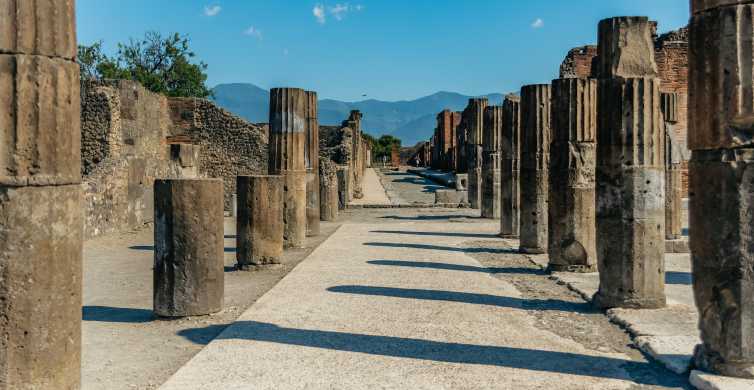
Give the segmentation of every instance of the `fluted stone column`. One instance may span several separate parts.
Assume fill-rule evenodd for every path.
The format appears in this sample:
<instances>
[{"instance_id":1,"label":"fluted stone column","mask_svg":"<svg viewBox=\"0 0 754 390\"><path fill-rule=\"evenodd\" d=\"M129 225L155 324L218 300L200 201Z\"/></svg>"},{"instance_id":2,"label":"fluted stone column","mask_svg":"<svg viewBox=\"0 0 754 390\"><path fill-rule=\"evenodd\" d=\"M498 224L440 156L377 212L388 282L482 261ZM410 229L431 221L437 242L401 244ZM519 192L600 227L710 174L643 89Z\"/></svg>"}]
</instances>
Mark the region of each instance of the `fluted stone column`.
<instances>
[{"instance_id":1,"label":"fluted stone column","mask_svg":"<svg viewBox=\"0 0 754 390\"><path fill-rule=\"evenodd\" d=\"M664 120L665 160L665 233L666 240L676 240L682 238L682 168L685 153L683 153L684 147L673 130L674 124L678 122L676 117L677 109L677 94L673 93L661 93L661 108Z\"/></svg>"},{"instance_id":2,"label":"fluted stone column","mask_svg":"<svg viewBox=\"0 0 754 390\"><path fill-rule=\"evenodd\" d=\"M550 148L548 232L548 244L549 270L556 271L593 272L597 271L595 210L595 180L596 148L595 137L597 121L597 82L592 79L565 78L552 81L552 140Z\"/></svg>"},{"instance_id":3,"label":"fluted stone column","mask_svg":"<svg viewBox=\"0 0 754 390\"><path fill-rule=\"evenodd\" d=\"M549 150L551 139L550 116L551 85L546 84L524 86L521 90L521 161L520 184L520 251L524 253L547 253L548 227L548 190Z\"/></svg>"},{"instance_id":4,"label":"fluted stone column","mask_svg":"<svg viewBox=\"0 0 754 390\"><path fill-rule=\"evenodd\" d=\"M269 265L280 263L283 253L283 234L284 230L283 215L283 180L281 176L237 176L237 203L236 248L237 268L243 270L250 270Z\"/></svg>"},{"instance_id":5,"label":"fluted stone column","mask_svg":"<svg viewBox=\"0 0 754 390\"><path fill-rule=\"evenodd\" d=\"M338 166L336 174L337 175L338 193L339 210L345 210L350 202L350 168L346 165Z\"/></svg>"},{"instance_id":6,"label":"fluted stone column","mask_svg":"<svg viewBox=\"0 0 754 390\"><path fill-rule=\"evenodd\" d=\"M164 317L179 317L211 314L222 310L224 293L224 214L223 181L219 179L168 179L154 181L155 218L154 237L155 255L153 285L153 301L155 314Z\"/></svg>"},{"instance_id":7,"label":"fluted stone column","mask_svg":"<svg viewBox=\"0 0 754 390\"><path fill-rule=\"evenodd\" d=\"M469 182L468 187L468 195L471 208L480 209L482 200L482 171L483 157L482 152L484 111L488 104L488 98L471 98L463 114L466 118L465 122L467 126L466 153L468 178Z\"/></svg>"},{"instance_id":8,"label":"fluted stone column","mask_svg":"<svg viewBox=\"0 0 754 390\"><path fill-rule=\"evenodd\" d=\"M482 147L483 151L482 180L482 199L481 216L484 218L500 218L501 162L500 154L501 144L501 137L503 121L503 106L487 106L484 111L483 140Z\"/></svg>"},{"instance_id":9,"label":"fluted stone column","mask_svg":"<svg viewBox=\"0 0 754 390\"><path fill-rule=\"evenodd\" d=\"M657 308L665 305L664 282L664 225L665 221L664 202L664 134L659 102L660 93L651 35L651 22L645 17L618 17L601 21L599 25L599 46L600 66L598 94L598 118L596 182L597 253L600 276L600 286L594 300L601 307Z\"/></svg>"},{"instance_id":10,"label":"fluted stone column","mask_svg":"<svg viewBox=\"0 0 754 390\"><path fill-rule=\"evenodd\" d=\"M752 68L754 48L754 5L751 1L693 0L690 26L688 140L692 155L689 166L690 186L690 242L695 300L700 316L701 344L695 352L696 365L703 369L730 376L754 378L754 246L754 134L751 130L754 116L754 86L752 82Z\"/></svg>"},{"instance_id":11,"label":"fluted stone column","mask_svg":"<svg viewBox=\"0 0 754 390\"><path fill-rule=\"evenodd\" d=\"M305 241L307 221L306 206L306 165L305 158L307 118L306 114L307 98L304 90L296 88L273 88L270 93L269 156L269 167L268 172L273 175L282 175L284 179L284 243L285 247L302 247Z\"/></svg>"},{"instance_id":12,"label":"fluted stone column","mask_svg":"<svg viewBox=\"0 0 754 390\"><path fill-rule=\"evenodd\" d=\"M82 278L82 246L83 224L81 179L79 66L75 63L76 49L74 1L52 0L35 2L17 0L1 2L0 12L0 389L75 389L80 387Z\"/></svg>"},{"instance_id":13,"label":"fluted stone column","mask_svg":"<svg viewBox=\"0 0 754 390\"><path fill-rule=\"evenodd\" d=\"M520 166L520 135L521 129L520 98L515 95L507 95L503 103L504 118L501 140L501 189L500 193L501 203L501 236L508 238L517 238L519 234L519 210L520 188L519 184Z\"/></svg>"},{"instance_id":14,"label":"fluted stone column","mask_svg":"<svg viewBox=\"0 0 754 390\"><path fill-rule=\"evenodd\" d=\"M320 229L320 202L319 157L319 133L317 92L306 91L306 135L305 158L307 173L306 182L307 202L306 206L307 222L307 236L313 236L319 235Z\"/></svg>"},{"instance_id":15,"label":"fluted stone column","mask_svg":"<svg viewBox=\"0 0 754 390\"><path fill-rule=\"evenodd\" d=\"M320 157L319 169L320 179L320 217L322 221L335 221L338 215L339 207L338 181L337 170L337 165L328 158Z\"/></svg>"}]
</instances>

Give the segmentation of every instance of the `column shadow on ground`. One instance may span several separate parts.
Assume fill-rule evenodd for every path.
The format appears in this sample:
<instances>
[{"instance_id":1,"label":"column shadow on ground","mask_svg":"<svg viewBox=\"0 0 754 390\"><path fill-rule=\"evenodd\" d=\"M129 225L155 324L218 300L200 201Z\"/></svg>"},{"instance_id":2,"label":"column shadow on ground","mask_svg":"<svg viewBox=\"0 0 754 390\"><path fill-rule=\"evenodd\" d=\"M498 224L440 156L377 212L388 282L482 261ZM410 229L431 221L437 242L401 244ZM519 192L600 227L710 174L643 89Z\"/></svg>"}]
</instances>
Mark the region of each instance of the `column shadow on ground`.
<instances>
[{"instance_id":1,"label":"column shadow on ground","mask_svg":"<svg viewBox=\"0 0 754 390\"><path fill-rule=\"evenodd\" d=\"M129 246L129 249L133 250L150 251L154 251L154 248L155 249L153 245L135 245L133 246ZM236 248L234 247L224 247L224 252L229 253L234 253L236 252Z\"/></svg>"},{"instance_id":2,"label":"column shadow on ground","mask_svg":"<svg viewBox=\"0 0 754 390\"><path fill-rule=\"evenodd\" d=\"M665 280L666 284L688 285L692 285L692 274L689 272L670 271L666 271L665 276Z\"/></svg>"},{"instance_id":3,"label":"column shadow on ground","mask_svg":"<svg viewBox=\"0 0 754 390\"><path fill-rule=\"evenodd\" d=\"M512 297L473 293L438 290L412 289L372 286L350 285L327 287L327 291L335 293L388 297L408 299L451 302L500 307L529 310L565 311L587 313L594 313L598 311L590 303L584 302L572 302L554 299L541 300L537 299L525 299Z\"/></svg>"},{"instance_id":4,"label":"column shadow on ground","mask_svg":"<svg viewBox=\"0 0 754 390\"><path fill-rule=\"evenodd\" d=\"M535 349L467 344L398 337L279 327L275 324L252 321L238 321L225 332L219 335L218 340L239 339L348 352L450 363L454 363L503 367L593 377L625 380L647 385L660 385L677 386L683 383L677 376L669 375L650 363L603 356L593 356L575 353L539 350ZM206 333L217 333L219 326L213 325L208 327L181 330L177 334L197 344L207 344Z\"/></svg>"},{"instance_id":5,"label":"column shadow on ground","mask_svg":"<svg viewBox=\"0 0 754 390\"><path fill-rule=\"evenodd\" d=\"M410 216L392 215L382 216L378 218L385 219L403 220L414 221L430 221L445 220L465 218L468 219L481 219L481 217L469 215L461 214L456 215L424 215Z\"/></svg>"},{"instance_id":6,"label":"column shadow on ground","mask_svg":"<svg viewBox=\"0 0 754 390\"><path fill-rule=\"evenodd\" d=\"M131 308L112 307L104 306L82 306L82 320L85 321L102 322L125 323L144 323L151 322L155 319L152 310Z\"/></svg>"},{"instance_id":7,"label":"column shadow on ground","mask_svg":"<svg viewBox=\"0 0 754 390\"><path fill-rule=\"evenodd\" d=\"M494 234L468 233L446 232L435 232L413 231L389 230L374 230L369 232L372 233L397 234L407 235L428 236L458 237L482 238L499 239L501 236Z\"/></svg>"},{"instance_id":8,"label":"column shadow on ground","mask_svg":"<svg viewBox=\"0 0 754 390\"><path fill-rule=\"evenodd\" d=\"M545 271L539 268L511 267L484 267L468 265L446 263L415 261L393 260L373 260L367 262L368 264L386 266L393 266L431 269L455 271L472 272L495 274L517 274L548 275Z\"/></svg>"},{"instance_id":9,"label":"column shadow on ground","mask_svg":"<svg viewBox=\"0 0 754 390\"><path fill-rule=\"evenodd\" d=\"M371 246L397 248L422 249L469 253L485 253L502 254L506 253L510 254L519 253L518 250L510 248L467 248L444 246L425 244L395 243L373 242L367 242L362 245Z\"/></svg>"}]
</instances>

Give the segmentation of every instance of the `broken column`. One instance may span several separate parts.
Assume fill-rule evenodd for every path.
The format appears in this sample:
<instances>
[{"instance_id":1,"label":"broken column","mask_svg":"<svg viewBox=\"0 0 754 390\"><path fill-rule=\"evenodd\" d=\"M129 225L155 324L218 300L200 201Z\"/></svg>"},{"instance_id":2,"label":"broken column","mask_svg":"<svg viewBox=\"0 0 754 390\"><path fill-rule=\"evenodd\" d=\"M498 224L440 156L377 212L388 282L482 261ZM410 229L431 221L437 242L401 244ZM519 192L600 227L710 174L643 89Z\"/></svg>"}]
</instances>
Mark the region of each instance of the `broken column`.
<instances>
[{"instance_id":1,"label":"broken column","mask_svg":"<svg viewBox=\"0 0 754 390\"><path fill-rule=\"evenodd\" d=\"M548 212L548 244L549 270L554 271L589 272L597 272L595 209L595 169L596 149L595 138L597 118L597 85L596 80L580 78L563 78L552 81L552 141L550 147L549 191Z\"/></svg>"},{"instance_id":2,"label":"broken column","mask_svg":"<svg viewBox=\"0 0 754 390\"><path fill-rule=\"evenodd\" d=\"M500 218L500 185L501 171L500 166L501 162L500 155L501 136L503 120L503 106L487 106L484 111L483 139L482 146L483 153L482 176L482 189L481 216L484 218Z\"/></svg>"},{"instance_id":3,"label":"broken column","mask_svg":"<svg viewBox=\"0 0 754 390\"><path fill-rule=\"evenodd\" d=\"M296 88L273 88L270 92L269 157L269 167L268 172L273 175L282 175L284 180L284 247L300 247L304 245L306 234L307 218L306 207L307 203L305 154L307 121L306 117L307 98L304 90Z\"/></svg>"},{"instance_id":4,"label":"broken column","mask_svg":"<svg viewBox=\"0 0 754 390\"><path fill-rule=\"evenodd\" d=\"M349 169L348 165L337 166L337 179L339 210L345 210L350 202L350 182L351 184Z\"/></svg>"},{"instance_id":5,"label":"broken column","mask_svg":"<svg viewBox=\"0 0 754 390\"><path fill-rule=\"evenodd\" d=\"M320 219L323 221L335 221L338 215L339 205L337 165L328 158L320 157L319 167L320 189Z\"/></svg>"},{"instance_id":6,"label":"broken column","mask_svg":"<svg viewBox=\"0 0 754 390\"><path fill-rule=\"evenodd\" d=\"M596 174L596 206L597 250L600 285L594 300L599 307L657 308L665 305L664 272L664 140L659 102L660 93L651 35L651 22L645 17L620 17L602 20L599 24L598 140Z\"/></svg>"},{"instance_id":7,"label":"broken column","mask_svg":"<svg viewBox=\"0 0 754 390\"><path fill-rule=\"evenodd\" d=\"M319 133L317 92L306 91L306 138L305 153L306 175L306 196L307 236L314 236L319 235L320 229L320 202L319 198L320 194L319 165Z\"/></svg>"},{"instance_id":8,"label":"broken column","mask_svg":"<svg viewBox=\"0 0 754 390\"><path fill-rule=\"evenodd\" d=\"M754 284L752 274L754 267L754 201L754 136L751 130L754 123L754 86L752 82L754 4L719 0L691 1L692 18L690 24L688 139L692 154L689 166L690 182L690 241L695 301L700 315L699 325L702 343L695 351L696 365L702 369L729 376L754 378Z\"/></svg>"},{"instance_id":9,"label":"broken column","mask_svg":"<svg viewBox=\"0 0 754 390\"><path fill-rule=\"evenodd\" d=\"M674 126L677 122L677 106L678 96L674 93L661 93L661 109L664 121L665 161L665 240L679 240L682 236L682 176L683 162L685 159L684 147L674 131Z\"/></svg>"},{"instance_id":10,"label":"broken column","mask_svg":"<svg viewBox=\"0 0 754 390\"><path fill-rule=\"evenodd\" d=\"M482 200L482 151L484 111L488 104L488 98L471 98L467 106L462 115L466 118L464 121L467 127L466 151L465 155L467 160L467 170L469 182L468 187L468 195L471 208L480 209Z\"/></svg>"},{"instance_id":11,"label":"broken column","mask_svg":"<svg viewBox=\"0 0 754 390\"><path fill-rule=\"evenodd\" d=\"M280 264L283 252L283 233L284 229L283 216L283 181L281 176L237 176L237 203L236 248L237 268L241 270L251 270L273 264Z\"/></svg>"},{"instance_id":12,"label":"broken column","mask_svg":"<svg viewBox=\"0 0 754 390\"><path fill-rule=\"evenodd\" d=\"M222 310L224 291L224 214L223 181L219 179L167 179L154 181L155 221L154 234L155 257L153 275L153 297L154 313L159 316L168 317L180 317L212 314Z\"/></svg>"},{"instance_id":13,"label":"broken column","mask_svg":"<svg viewBox=\"0 0 754 390\"><path fill-rule=\"evenodd\" d=\"M521 147L520 190L520 251L524 253L542 254L547 252L548 228L548 187L549 149L551 137L550 120L550 108L551 86L546 84L524 86L521 90Z\"/></svg>"},{"instance_id":14,"label":"broken column","mask_svg":"<svg viewBox=\"0 0 754 390\"><path fill-rule=\"evenodd\" d=\"M74 1L50 0L43 2L13 1L0 5L0 152L0 389L72 389L80 387L82 278L82 241L83 229L80 138L80 91L79 68L75 60L76 52Z\"/></svg>"},{"instance_id":15,"label":"broken column","mask_svg":"<svg viewBox=\"0 0 754 390\"><path fill-rule=\"evenodd\" d=\"M508 238L517 238L519 234L519 179L521 118L520 117L520 98L515 95L507 95L503 103L503 126L501 138L501 188L500 192L501 206L500 210L501 216L501 236Z\"/></svg>"}]
</instances>

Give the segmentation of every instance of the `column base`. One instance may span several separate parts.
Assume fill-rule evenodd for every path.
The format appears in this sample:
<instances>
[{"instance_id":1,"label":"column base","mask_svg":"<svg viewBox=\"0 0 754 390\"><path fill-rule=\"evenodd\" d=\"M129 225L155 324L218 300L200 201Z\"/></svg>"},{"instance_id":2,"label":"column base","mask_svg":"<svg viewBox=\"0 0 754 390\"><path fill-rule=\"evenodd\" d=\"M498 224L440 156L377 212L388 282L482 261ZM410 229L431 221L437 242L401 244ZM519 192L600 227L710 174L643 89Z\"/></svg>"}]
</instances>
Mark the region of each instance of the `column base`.
<instances>
[{"instance_id":1,"label":"column base","mask_svg":"<svg viewBox=\"0 0 754 390\"><path fill-rule=\"evenodd\" d=\"M696 367L709 372L726 376L750 379L754 379L754 362L728 362L724 361L723 357L718 354L708 350L703 344L698 344L695 349L694 354L694 363Z\"/></svg>"},{"instance_id":2,"label":"column base","mask_svg":"<svg viewBox=\"0 0 754 390\"><path fill-rule=\"evenodd\" d=\"M528 254L546 254L547 250L542 248L536 247L519 247L519 253Z\"/></svg>"},{"instance_id":3,"label":"column base","mask_svg":"<svg viewBox=\"0 0 754 390\"><path fill-rule=\"evenodd\" d=\"M591 273L598 272L597 264L591 265L575 265L553 264L548 264L546 272L561 272L584 273Z\"/></svg>"},{"instance_id":4,"label":"column base","mask_svg":"<svg viewBox=\"0 0 754 390\"><path fill-rule=\"evenodd\" d=\"M666 306L666 299L664 296L660 297L650 298L622 297L609 297L597 292L592 299L592 304L599 309L624 308L631 309L658 309Z\"/></svg>"}]
</instances>

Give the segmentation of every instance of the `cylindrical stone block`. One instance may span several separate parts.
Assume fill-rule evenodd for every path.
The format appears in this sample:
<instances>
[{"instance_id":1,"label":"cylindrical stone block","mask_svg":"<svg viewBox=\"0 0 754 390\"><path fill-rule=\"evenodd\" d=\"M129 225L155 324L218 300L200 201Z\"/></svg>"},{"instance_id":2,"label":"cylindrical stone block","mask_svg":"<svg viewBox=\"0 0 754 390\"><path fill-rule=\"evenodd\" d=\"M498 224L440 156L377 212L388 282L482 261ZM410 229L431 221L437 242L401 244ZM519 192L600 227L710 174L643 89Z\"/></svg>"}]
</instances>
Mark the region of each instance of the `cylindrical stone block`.
<instances>
[{"instance_id":1,"label":"cylindrical stone block","mask_svg":"<svg viewBox=\"0 0 754 390\"><path fill-rule=\"evenodd\" d=\"M514 95L507 95L503 103L504 114L503 119L503 126L501 138L501 189L500 193L501 203L501 236L509 238L519 237L519 172L520 150L520 98Z\"/></svg>"},{"instance_id":2,"label":"cylindrical stone block","mask_svg":"<svg viewBox=\"0 0 754 390\"><path fill-rule=\"evenodd\" d=\"M237 194L238 214L236 228L237 269L248 270L272 264L280 264L283 252L283 234L284 229L283 216L283 181L282 176L237 176Z\"/></svg>"},{"instance_id":3,"label":"cylindrical stone block","mask_svg":"<svg viewBox=\"0 0 754 390\"><path fill-rule=\"evenodd\" d=\"M167 317L179 317L211 314L222 310L224 291L224 234L223 225L224 213L223 182L219 179L171 179L169 180L155 180L154 187L155 220L154 235L155 254L154 275L154 311L156 315Z\"/></svg>"},{"instance_id":4,"label":"cylindrical stone block","mask_svg":"<svg viewBox=\"0 0 754 390\"><path fill-rule=\"evenodd\" d=\"M597 119L597 85L596 80L570 78L554 80L552 84L552 142L550 148L548 220L548 241L549 269L555 271L593 272L597 270L595 212L595 179L596 149L595 138Z\"/></svg>"},{"instance_id":5,"label":"cylindrical stone block","mask_svg":"<svg viewBox=\"0 0 754 390\"><path fill-rule=\"evenodd\" d=\"M600 286L594 301L601 307L657 308L665 305L664 282L665 224L664 195L665 188L664 155L664 134L659 106L659 88L660 80L654 77L641 78L615 78L600 80L598 92L598 139L596 175L596 204L597 252L600 275Z\"/></svg>"},{"instance_id":6,"label":"cylindrical stone block","mask_svg":"<svg viewBox=\"0 0 754 390\"><path fill-rule=\"evenodd\" d=\"M600 21L598 27L598 78L603 79L617 77L627 78L657 76L658 69L653 57L654 45L652 34L651 21L646 17L615 17Z\"/></svg>"},{"instance_id":7,"label":"cylindrical stone block","mask_svg":"<svg viewBox=\"0 0 754 390\"><path fill-rule=\"evenodd\" d=\"M482 191L481 216L484 218L500 218L501 163L500 153L501 145L501 136L503 124L503 113L504 111L502 106L487 106L484 112L483 138Z\"/></svg>"},{"instance_id":8,"label":"cylindrical stone block","mask_svg":"<svg viewBox=\"0 0 754 390\"><path fill-rule=\"evenodd\" d=\"M79 389L81 354L81 304L83 214L81 210L82 190L78 185L36 187L0 187L0 389Z\"/></svg>"},{"instance_id":9,"label":"cylindrical stone block","mask_svg":"<svg viewBox=\"0 0 754 390\"><path fill-rule=\"evenodd\" d=\"M18 0L4 0L0 4L0 53L35 55L73 60L77 53L75 13L75 0L50 0L40 1Z\"/></svg>"},{"instance_id":10,"label":"cylindrical stone block","mask_svg":"<svg viewBox=\"0 0 754 390\"><path fill-rule=\"evenodd\" d=\"M306 229L307 236L317 236L320 232L320 198L319 159L319 133L317 92L306 91L306 118L307 122L305 156L307 171L306 183L307 199L306 208L307 222Z\"/></svg>"},{"instance_id":11,"label":"cylindrical stone block","mask_svg":"<svg viewBox=\"0 0 754 390\"><path fill-rule=\"evenodd\" d=\"M347 207L350 200L349 198L350 188L350 179L349 170L348 166L338 166L337 171L338 195L338 206L339 210L345 210Z\"/></svg>"},{"instance_id":12,"label":"cylindrical stone block","mask_svg":"<svg viewBox=\"0 0 754 390\"><path fill-rule=\"evenodd\" d=\"M672 124L666 120L664 128L665 132L665 238L669 240L681 239L682 233L682 200L683 196L682 175L682 168L684 159L682 155L683 145L677 140L673 130Z\"/></svg>"},{"instance_id":13,"label":"cylindrical stone block","mask_svg":"<svg viewBox=\"0 0 754 390\"><path fill-rule=\"evenodd\" d=\"M549 150L551 139L550 112L551 86L546 84L524 86L521 90L521 161L520 184L520 251L524 253L547 253L548 227L548 192Z\"/></svg>"},{"instance_id":14,"label":"cylindrical stone block","mask_svg":"<svg viewBox=\"0 0 754 390\"><path fill-rule=\"evenodd\" d=\"M704 370L730 376L754 378L754 264L754 134L752 128L754 113L754 84L751 79L754 60L754 3L730 0L693 0L690 26L688 140L693 155L689 164L690 202L689 207L690 243L695 301L699 312L699 326L702 344L695 351L695 365Z\"/></svg>"},{"instance_id":15,"label":"cylindrical stone block","mask_svg":"<svg viewBox=\"0 0 754 390\"><path fill-rule=\"evenodd\" d=\"M482 188L483 176L482 169L483 159L482 148L484 125L484 111L488 104L488 98L470 98L466 108L463 113L465 123L467 127L466 146L466 151L465 156L467 160L467 164L466 169L469 176L468 191L469 200L471 208L480 209L482 200Z\"/></svg>"},{"instance_id":16,"label":"cylindrical stone block","mask_svg":"<svg viewBox=\"0 0 754 390\"><path fill-rule=\"evenodd\" d=\"M338 215L339 205L338 186L337 167L333 162L328 159L322 158L320 162L320 217L322 221L335 221Z\"/></svg>"},{"instance_id":17,"label":"cylindrical stone block","mask_svg":"<svg viewBox=\"0 0 754 390\"><path fill-rule=\"evenodd\" d=\"M286 247L300 247L304 245L306 235L307 219L306 163L305 159L307 119L306 113L307 99L305 90L294 88L274 88L270 90L269 174L284 176L284 215L285 231L284 238Z\"/></svg>"}]
</instances>

